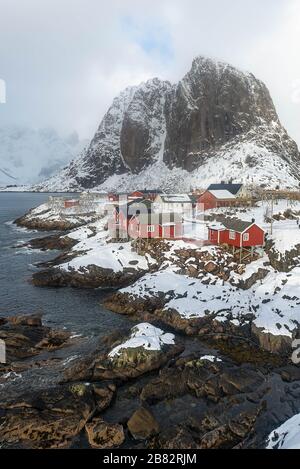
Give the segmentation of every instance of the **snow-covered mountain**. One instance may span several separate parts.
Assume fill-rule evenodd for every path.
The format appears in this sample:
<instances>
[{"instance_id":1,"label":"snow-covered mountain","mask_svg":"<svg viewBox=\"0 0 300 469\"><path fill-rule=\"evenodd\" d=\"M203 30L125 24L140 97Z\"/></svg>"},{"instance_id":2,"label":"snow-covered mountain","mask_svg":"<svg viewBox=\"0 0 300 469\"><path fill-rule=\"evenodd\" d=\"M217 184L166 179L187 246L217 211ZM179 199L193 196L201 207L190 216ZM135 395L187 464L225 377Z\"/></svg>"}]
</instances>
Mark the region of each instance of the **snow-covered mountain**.
<instances>
[{"instance_id":1,"label":"snow-covered mountain","mask_svg":"<svg viewBox=\"0 0 300 469\"><path fill-rule=\"evenodd\" d=\"M66 139L61 138L54 130L49 128L36 130L27 127L7 126L5 127L0 127L0 186L26 184L31 184L36 183L49 177L67 164L82 151L85 142L80 142L77 133L72 134Z\"/></svg>"},{"instance_id":2,"label":"snow-covered mountain","mask_svg":"<svg viewBox=\"0 0 300 469\"><path fill-rule=\"evenodd\" d=\"M179 83L174 85L156 78L135 87L128 88L115 99L102 121L86 152L62 171L36 188L43 190L71 190L85 188L129 190L139 187L144 188L159 187L167 191L187 190L191 187L204 187L211 182L230 179L247 183L271 186L299 187L300 173L298 169L300 157L296 143L291 139L281 124L269 92L265 85L251 74L242 72L228 64L197 56L193 61L191 69Z\"/></svg>"}]
</instances>

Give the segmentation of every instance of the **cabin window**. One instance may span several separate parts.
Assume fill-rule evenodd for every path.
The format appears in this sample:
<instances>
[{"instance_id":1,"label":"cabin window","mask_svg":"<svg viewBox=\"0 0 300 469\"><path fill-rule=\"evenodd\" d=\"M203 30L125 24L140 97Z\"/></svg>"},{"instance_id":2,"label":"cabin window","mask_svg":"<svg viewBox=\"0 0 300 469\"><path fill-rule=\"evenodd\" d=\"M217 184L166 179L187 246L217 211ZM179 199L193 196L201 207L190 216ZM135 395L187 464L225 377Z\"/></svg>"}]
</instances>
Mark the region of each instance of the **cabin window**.
<instances>
[{"instance_id":1,"label":"cabin window","mask_svg":"<svg viewBox=\"0 0 300 469\"><path fill-rule=\"evenodd\" d=\"M248 240L249 242L250 236L249 238L249 233L244 233L243 236L243 241L247 242Z\"/></svg>"},{"instance_id":2,"label":"cabin window","mask_svg":"<svg viewBox=\"0 0 300 469\"><path fill-rule=\"evenodd\" d=\"M229 239L231 240L235 240L236 239L236 235L235 231L230 231L229 234Z\"/></svg>"},{"instance_id":3,"label":"cabin window","mask_svg":"<svg viewBox=\"0 0 300 469\"><path fill-rule=\"evenodd\" d=\"M148 233L153 233L155 228L154 225L148 225L147 230Z\"/></svg>"}]
</instances>

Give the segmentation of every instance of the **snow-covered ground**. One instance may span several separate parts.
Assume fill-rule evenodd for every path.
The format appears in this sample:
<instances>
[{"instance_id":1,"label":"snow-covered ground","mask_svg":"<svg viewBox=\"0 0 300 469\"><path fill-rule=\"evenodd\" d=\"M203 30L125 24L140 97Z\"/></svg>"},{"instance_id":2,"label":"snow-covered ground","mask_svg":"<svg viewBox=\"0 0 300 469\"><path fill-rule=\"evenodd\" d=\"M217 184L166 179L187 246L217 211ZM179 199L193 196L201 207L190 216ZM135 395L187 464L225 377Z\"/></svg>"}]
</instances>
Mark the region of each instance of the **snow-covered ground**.
<instances>
[{"instance_id":1,"label":"snow-covered ground","mask_svg":"<svg viewBox=\"0 0 300 469\"><path fill-rule=\"evenodd\" d=\"M212 314L220 321L230 320L237 326L250 311L255 315L254 324L266 333L291 337L300 320L300 266L294 266L289 273L275 271L270 265L268 256L263 249L258 250L261 257L240 269L230 267L233 260L232 255L214 246L202 246L197 243L207 224L198 219L191 230L191 221L186 221L187 233L196 232L195 241L186 242L182 240L166 242L162 262L158 271L146 274L135 283L120 291L128 294L133 298L143 298L156 297L161 291L166 297L165 310L174 309L184 318L190 319ZM108 220L107 216L69 232L67 236L79 241L72 249L76 256L58 267L64 271L74 270L84 275L89 266L93 265L105 269L110 269L114 272L121 272L126 269L148 272L150 267L157 263L149 254L139 255L134 251L130 242L111 243L106 227ZM229 268L230 275L227 281L217 275L199 269L199 278L181 275L178 252L187 249L207 255L208 261L219 263L225 270ZM295 219L282 218L274 222L272 238L279 252L290 250L300 243L300 230ZM265 220L266 211L268 207L266 203L260 203L258 207L235 211L224 209L211 210L207 214L214 215L225 213L229 216L235 215L245 220L253 219L267 231L271 228ZM289 208L297 214L300 209L299 202L278 201L274 206L274 214L284 213ZM247 290L240 289L240 283L251 279L262 269L267 270L264 280L259 280ZM49 217L47 202L32 211L31 216ZM197 266L196 258L185 259L185 265ZM60 216L54 213L50 216Z\"/></svg>"},{"instance_id":2,"label":"snow-covered ground","mask_svg":"<svg viewBox=\"0 0 300 469\"><path fill-rule=\"evenodd\" d=\"M235 325L239 325L244 316L251 312L256 316L254 323L266 333L291 337L292 333L300 319L300 268L293 269L293 274L275 273L272 268L265 280L256 283L250 290L242 290L220 279L216 280L212 275L213 283L203 284L201 280L178 274L170 268L151 274L146 274L133 285L123 289L119 292L128 293L132 299L157 297L160 291L165 294L167 301L163 310L171 309L178 312L180 316L187 319L198 318L208 315L214 315L216 319L221 322L229 318ZM252 271L255 266L255 261L251 266Z\"/></svg>"},{"instance_id":3,"label":"snow-covered ground","mask_svg":"<svg viewBox=\"0 0 300 469\"><path fill-rule=\"evenodd\" d=\"M205 212L205 214L215 216L219 214L224 214L230 217L236 217L246 221L251 221L252 219L268 233L268 237L274 241L274 249L281 253L292 250L295 246L300 245L300 230L296 220L300 218L300 201L296 201L283 199L282 200L274 201L274 206L273 211L274 215L284 214L287 210L291 210L296 213L299 212L299 216L297 216L293 219L282 219L278 221L274 220L272 230L273 228L273 233L271 235L271 224L265 221L265 216L271 214L271 201L259 202L257 207L245 208L241 209L237 208L222 208L209 210ZM204 231L202 225L200 224L195 231L201 236Z\"/></svg>"},{"instance_id":4,"label":"snow-covered ground","mask_svg":"<svg viewBox=\"0 0 300 469\"><path fill-rule=\"evenodd\" d=\"M297 414L276 429L269 435L267 445L267 449L283 449L287 450L296 449L300 449L300 414Z\"/></svg>"},{"instance_id":5,"label":"snow-covered ground","mask_svg":"<svg viewBox=\"0 0 300 469\"><path fill-rule=\"evenodd\" d=\"M29 221L35 219L45 223L62 222L66 222L71 225L73 224L74 226L94 221L97 217L101 218L103 216L105 209L105 203L100 203L96 205L97 210L87 210L85 206L83 205L76 206L65 208L61 204L58 206L49 200L33 209L24 217ZM81 230L76 232L70 233L70 237L76 238L76 236L80 236Z\"/></svg>"},{"instance_id":6,"label":"snow-covered ground","mask_svg":"<svg viewBox=\"0 0 300 469\"><path fill-rule=\"evenodd\" d=\"M149 270L148 260L151 261L151 257L140 256L133 251L132 252L131 243L109 243L103 242L104 236L97 235L91 240L82 242L76 246L76 250L80 249L85 250L85 253L60 266L60 270L68 270L73 269L83 274L85 269L89 266L94 265L106 269L110 269L115 272L119 272L127 268L133 268L137 270Z\"/></svg>"},{"instance_id":7,"label":"snow-covered ground","mask_svg":"<svg viewBox=\"0 0 300 469\"><path fill-rule=\"evenodd\" d=\"M134 268L138 270L148 270L150 264L154 262L150 256L140 256L133 250L130 242L124 243L109 243L109 233L104 228L108 220L105 216L103 219L84 226L72 231L68 236L79 241L72 249L73 252L78 252L78 256L66 263L60 265L60 269L65 270L73 269L82 273L84 269L91 265L94 265L106 269L111 269L115 272L119 272L126 268Z\"/></svg>"},{"instance_id":8,"label":"snow-covered ground","mask_svg":"<svg viewBox=\"0 0 300 469\"><path fill-rule=\"evenodd\" d=\"M124 349L133 348L137 348L141 347L149 351L160 351L163 345L175 345L175 336L170 333L166 333L162 330L148 323L142 323L135 326L131 331L130 338L126 341L116 347L109 353L109 357L113 358L116 356L121 355Z\"/></svg>"}]
</instances>

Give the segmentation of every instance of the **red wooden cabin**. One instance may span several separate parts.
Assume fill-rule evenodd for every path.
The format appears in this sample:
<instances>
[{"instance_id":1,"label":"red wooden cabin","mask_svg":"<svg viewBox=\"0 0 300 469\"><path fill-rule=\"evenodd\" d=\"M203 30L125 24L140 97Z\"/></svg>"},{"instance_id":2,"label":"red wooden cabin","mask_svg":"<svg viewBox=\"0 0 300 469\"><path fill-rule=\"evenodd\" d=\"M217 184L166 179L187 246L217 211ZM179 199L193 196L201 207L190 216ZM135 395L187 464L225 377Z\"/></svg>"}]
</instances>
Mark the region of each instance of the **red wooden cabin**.
<instances>
[{"instance_id":1,"label":"red wooden cabin","mask_svg":"<svg viewBox=\"0 0 300 469\"><path fill-rule=\"evenodd\" d=\"M236 196L231 193L227 190L208 190L199 196L197 203L197 207L199 211L212 209L220 207L227 207L234 206L236 202Z\"/></svg>"},{"instance_id":2,"label":"red wooden cabin","mask_svg":"<svg viewBox=\"0 0 300 469\"><path fill-rule=\"evenodd\" d=\"M68 200L65 200L64 202L64 206L65 208L69 208L77 206L79 206L80 202L79 199L72 199Z\"/></svg>"},{"instance_id":3,"label":"red wooden cabin","mask_svg":"<svg viewBox=\"0 0 300 469\"><path fill-rule=\"evenodd\" d=\"M128 234L131 238L156 239L178 239L182 238L183 232L182 217L176 213L156 213L153 212L149 213L142 213L135 216L129 221L128 228Z\"/></svg>"},{"instance_id":4,"label":"red wooden cabin","mask_svg":"<svg viewBox=\"0 0 300 469\"><path fill-rule=\"evenodd\" d=\"M227 244L239 248L248 248L252 247L263 246L265 241L265 231L257 225L254 220L250 222L237 219L227 219L219 224L211 225L209 228L209 241L213 244L219 245L222 244Z\"/></svg>"},{"instance_id":5,"label":"red wooden cabin","mask_svg":"<svg viewBox=\"0 0 300 469\"><path fill-rule=\"evenodd\" d=\"M109 228L112 236L127 238L154 238L177 239L182 237L183 233L182 216L177 213L157 213L152 210L153 204L151 200L141 199L136 199L123 204L115 203L112 217L109 223Z\"/></svg>"},{"instance_id":6,"label":"red wooden cabin","mask_svg":"<svg viewBox=\"0 0 300 469\"><path fill-rule=\"evenodd\" d=\"M130 194L128 196L129 199L139 198L143 198L149 200L154 201L157 196L157 195L161 194L161 191L157 189L149 190L144 189L146 190L136 190L134 191Z\"/></svg>"}]
</instances>

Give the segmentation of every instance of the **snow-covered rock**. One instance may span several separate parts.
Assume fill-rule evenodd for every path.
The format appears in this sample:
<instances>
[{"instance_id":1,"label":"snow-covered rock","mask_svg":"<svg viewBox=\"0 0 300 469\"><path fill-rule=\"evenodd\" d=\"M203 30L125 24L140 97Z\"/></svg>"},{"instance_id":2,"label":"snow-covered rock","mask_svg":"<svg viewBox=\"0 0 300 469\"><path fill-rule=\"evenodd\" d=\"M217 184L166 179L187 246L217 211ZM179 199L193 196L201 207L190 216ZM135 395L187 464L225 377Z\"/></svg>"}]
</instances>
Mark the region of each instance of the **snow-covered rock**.
<instances>
[{"instance_id":1,"label":"snow-covered rock","mask_svg":"<svg viewBox=\"0 0 300 469\"><path fill-rule=\"evenodd\" d=\"M267 449L300 449L300 414L298 414L286 421L286 422L276 429L269 435L267 445Z\"/></svg>"},{"instance_id":2,"label":"snow-covered rock","mask_svg":"<svg viewBox=\"0 0 300 469\"><path fill-rule=\"evenodd\" d=\"M141 347L148 351L160 351L163 345L175 345L175 336L170 333L166 333L159 328L157 328L150 324L146 323L141 323L134 327L131 332L130 338L116 347L112 349L108 356L111 358L121 355L124 349L133 348L137 348Z\"/></svg>"}]
</instances>

